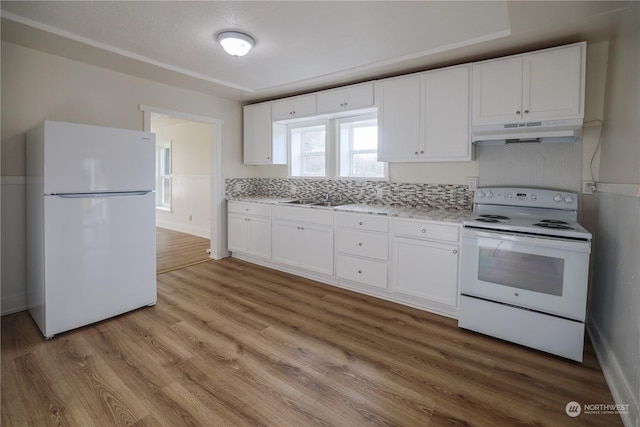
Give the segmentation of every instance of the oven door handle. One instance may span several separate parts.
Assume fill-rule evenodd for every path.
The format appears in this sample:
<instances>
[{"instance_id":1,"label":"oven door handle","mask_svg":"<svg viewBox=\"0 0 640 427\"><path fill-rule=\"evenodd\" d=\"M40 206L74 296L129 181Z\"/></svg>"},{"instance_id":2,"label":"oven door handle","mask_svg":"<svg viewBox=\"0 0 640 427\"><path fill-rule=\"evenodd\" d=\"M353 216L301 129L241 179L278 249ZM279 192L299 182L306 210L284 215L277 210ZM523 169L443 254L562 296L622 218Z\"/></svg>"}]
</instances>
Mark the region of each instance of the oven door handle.
<instances>
[{"instance_id":1,"label":"oven door handle","mask_svg":"<svg viewBox=\"0 0 640 427\"><path fill-rule=\"evenodd\" d=\"M555 238L546 238L542 236L527 236L519 234L514 234L492 231L481 230L463 227L462 232L463 239L486 239L496 241L507 241L524 245L531 245L556 249L561 249L579 252L590 253L590 249L591 245L589 241Z\"/></svg>"}]
</instances>

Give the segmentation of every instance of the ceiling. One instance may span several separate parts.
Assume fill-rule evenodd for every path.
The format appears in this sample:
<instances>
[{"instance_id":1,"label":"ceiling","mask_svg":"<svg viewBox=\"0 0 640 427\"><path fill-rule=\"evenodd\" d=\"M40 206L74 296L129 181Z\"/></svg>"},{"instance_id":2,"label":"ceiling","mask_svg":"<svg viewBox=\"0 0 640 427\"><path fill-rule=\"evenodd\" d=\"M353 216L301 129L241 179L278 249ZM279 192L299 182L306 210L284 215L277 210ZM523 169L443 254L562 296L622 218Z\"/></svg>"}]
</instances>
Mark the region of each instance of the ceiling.
<instances>
[{"instance_id":1,"label":"ceiling","mask_svg":"<svg viewBox=\"0 0 640 427\"><path fill-rule=\"evenodd\" d=\"M160 82L242 101L262 100L389 76L584 40L591 43L608 40L614 31L629 1L252 1L1 1L2 40L72 59ZM245 57L230 57L216 41L214 36L222 30L236 30L248 33L256 40L256 47Z\"/></svg>"}]
</instances>

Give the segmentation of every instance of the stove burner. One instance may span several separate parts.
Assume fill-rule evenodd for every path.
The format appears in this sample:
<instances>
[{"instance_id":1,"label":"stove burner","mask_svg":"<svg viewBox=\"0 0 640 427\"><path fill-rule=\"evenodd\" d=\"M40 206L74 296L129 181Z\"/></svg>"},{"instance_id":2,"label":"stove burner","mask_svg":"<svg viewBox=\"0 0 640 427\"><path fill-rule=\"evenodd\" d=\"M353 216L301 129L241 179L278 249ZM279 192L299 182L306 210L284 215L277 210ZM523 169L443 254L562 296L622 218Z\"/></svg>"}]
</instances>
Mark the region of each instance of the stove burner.
<instances>
[{"instance_id":1,"label":"stove burner","mask_svg":"<svg viewBox=\"0 0 640 427\"><path fill-rule=\"evenodd\" d=\"M551 229L568 230L575 230L575 228L570 226L565 222L564 221L552 222L546 221L548 222L545 222L535 223L534 226Z\"/></svg>"},{"instance_id":2,"label":"stove burner","mask_svg":"<svg viewBox=\"0 0 640 427\"><path fill-rule=\"evenodd\" d=\"M501 221L497 219L491 218L479 217L475 220L479 222L490 223L500 223Z\"/></svg>"},{"instance_id":3,"label":"stove burner","mask_svg":"<svg viewBox=\"0 0 640 427\"><path fill-rule=\"evenodd\" d=\"M568 225L568 223L564 221L560 220L550 219L544 219L539 222L543 223L554 224Z\"/></svg>"},{"instance_id":4,"label":"stove burner","mask_svg":"<svg viewBox=\"0 0 640 427\"><path fill-rule=\"evenodd\" d=\"M480 219L482 218L497 220L509 220L510 218L505 216L493 214L484 214L479 216L478 220L482 220Z\"/></svg>"}]
</instances>

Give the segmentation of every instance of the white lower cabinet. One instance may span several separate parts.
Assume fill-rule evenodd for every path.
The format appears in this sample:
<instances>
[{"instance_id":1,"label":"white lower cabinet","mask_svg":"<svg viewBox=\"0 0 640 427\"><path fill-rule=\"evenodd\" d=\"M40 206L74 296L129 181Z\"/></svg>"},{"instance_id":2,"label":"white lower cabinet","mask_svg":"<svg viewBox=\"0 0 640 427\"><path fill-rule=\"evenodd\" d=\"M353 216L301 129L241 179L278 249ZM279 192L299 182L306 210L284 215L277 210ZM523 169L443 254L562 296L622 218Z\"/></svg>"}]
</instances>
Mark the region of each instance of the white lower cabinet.
<instances>
[{"instance_id":1,"label":"white lower cabinet","mask_svg":"<svg viewBox=\"0 0 640 427\"><path fill-rule=\"evenodd\" d=\"M270 207L266 206L259 206L254 204L238 203L233 202L229 204L228 227L228 249L233 252L237 252L266 259L271 259L271 214Z\"/></svg>"},{"instance_id":2,"label":"white lower cabinet","mask_svg":"<svg viewBox=\"0 0 640 427\"><path fill-rule=\"evenodd\" d=\"M445 225L419 221L396 220L392 222L391 252L392 266L392 271L390 283L390 289L395 292L452 307L457 307L458 291L459 245L459 227L454 225Z\"/></svg>"},{"instance_id":3,"label":"white lower cabinet","mask_svg":"<svg viewBox=\"0 0 640 427\"><path fill-rule=\"evenodd\" d=\"M277 207L274 211L274 219L272 231L272 239L273 247L272 258L273 262L298 268L316 273L333 276L334 272L334 247L333 222L333 212L327 211L320 212L316 210L310 211L306 208L290 207ZM294 216L298 220L291 220Z\"/></svg>"}]
</instances>

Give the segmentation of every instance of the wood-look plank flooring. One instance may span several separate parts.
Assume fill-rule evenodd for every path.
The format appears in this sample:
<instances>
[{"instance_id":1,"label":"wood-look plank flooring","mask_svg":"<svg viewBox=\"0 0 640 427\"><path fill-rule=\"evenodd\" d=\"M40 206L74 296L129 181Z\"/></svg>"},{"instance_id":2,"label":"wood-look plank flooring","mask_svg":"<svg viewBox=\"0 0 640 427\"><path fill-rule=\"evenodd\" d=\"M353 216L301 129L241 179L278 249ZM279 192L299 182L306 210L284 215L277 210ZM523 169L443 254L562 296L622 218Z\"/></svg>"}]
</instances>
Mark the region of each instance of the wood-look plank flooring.
<instances>
[{"instance_id":1,"label":"wood-look plank flooring","mask_svg":"<svg viewBox=\"0 0 640 427\"><path fill-rule=\"evenodd\" d=\"M156 269L158 274L160 274L190 265L208 260L210 255L206 252L210 247L210 240L200 237L159 227L156 227L156 249L157 259Z\"/></svg>"},{"instance_id":2,"label":"wood-look plank flooring","mask_svg":"<svg viewBox=\"0 0 640 427\"><path fill-rule=\"evenodd\" d=\"M60 335L46 342L26 312L2 317L2 426L36 425L97 426L381 426L622 426L619 415L582 415L572 419L565 414L566 403L614 403L588 341L583 365L456 328L454 320L231 259L204 262L158 276L159 294L158 304Z\"/></svg>"}]
</instances>

